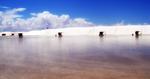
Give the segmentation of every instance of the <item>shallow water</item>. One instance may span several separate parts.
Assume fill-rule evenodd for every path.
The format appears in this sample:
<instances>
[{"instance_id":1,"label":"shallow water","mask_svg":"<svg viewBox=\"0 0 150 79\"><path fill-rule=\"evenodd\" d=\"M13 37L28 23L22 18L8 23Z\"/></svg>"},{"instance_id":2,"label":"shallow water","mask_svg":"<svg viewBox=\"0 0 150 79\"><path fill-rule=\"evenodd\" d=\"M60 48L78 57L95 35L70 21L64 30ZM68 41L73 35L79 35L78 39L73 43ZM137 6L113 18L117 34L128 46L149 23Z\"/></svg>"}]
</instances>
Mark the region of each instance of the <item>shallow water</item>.
<instances>
[{"instance_id":1,"label":"shallow water","mask_svg":"<svg viewBox=\"0 0 150 79\"><path fill-rule=\"evenodd\" d=\"M20 39L17 37L0 37L0 79L149 79L150 77L150 37L148 36L143 36L138 38L127 36L109 36L105 37L89 36L68 36L60 38L54 37L48 37L40 36L42 37L30 36L26 36Z\"/></svg>"}]
</instances>

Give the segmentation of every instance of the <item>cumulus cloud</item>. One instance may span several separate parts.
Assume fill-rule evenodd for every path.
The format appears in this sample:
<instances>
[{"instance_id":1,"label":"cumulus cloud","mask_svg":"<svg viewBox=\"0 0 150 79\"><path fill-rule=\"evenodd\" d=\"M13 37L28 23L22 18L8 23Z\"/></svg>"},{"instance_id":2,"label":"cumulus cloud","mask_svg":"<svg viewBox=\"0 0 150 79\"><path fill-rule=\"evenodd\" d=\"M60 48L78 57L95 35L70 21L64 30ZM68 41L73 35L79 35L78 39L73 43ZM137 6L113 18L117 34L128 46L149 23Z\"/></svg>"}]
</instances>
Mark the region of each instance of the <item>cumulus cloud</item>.
<instances>
[{"instance_id":1,"label":"cumulus cloud","mask_svg":"<svg viewBox=\"0 0 150 79\"><path fill-rule=\"evenodd\" d=\"M37 13L31 13L31 17L24 19L22 16L24 15L20 15L19 12L22 12L26 10L26 8L17 8L13 9L4 11L0 11L0 27L1 31L9 30L11 31L16 30L14 31L19 30L17 31L25 30L23 31L28 30L42 29L51 28L57 28L74 27L81 27L92 26L95 25L91 22L90 22L83 18L76 18L72 19L69 15L65 14L59 15L53 14L48 11L45 11Z\"/></svg>"},{"instance_id":2,"label":"cumulus cloud","mask_svg":"<svg viewBox=\"0 0 150 79\"><path fill-rule=\"evenodd\" d=\"M12 29L15 28L15 22L17 18L21 18L22 16L23 15L19 15L18 12L21 12L25 10L25 8L17 8L13 9L4 11L0 11L0 30L2 31L6 29L10 29L8 28Z\"/></svg>"}]
</instances>

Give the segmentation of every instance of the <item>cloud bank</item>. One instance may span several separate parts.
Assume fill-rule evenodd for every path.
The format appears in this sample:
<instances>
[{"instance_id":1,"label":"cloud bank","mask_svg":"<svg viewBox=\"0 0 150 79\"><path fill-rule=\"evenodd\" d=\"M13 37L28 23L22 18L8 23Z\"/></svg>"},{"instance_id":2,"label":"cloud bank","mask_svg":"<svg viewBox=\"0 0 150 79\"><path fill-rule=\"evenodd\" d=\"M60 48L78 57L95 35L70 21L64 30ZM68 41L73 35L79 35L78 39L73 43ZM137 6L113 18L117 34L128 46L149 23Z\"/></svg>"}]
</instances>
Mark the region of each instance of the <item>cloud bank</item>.
<instances>
[{"instance_id":1,"label":"cloud bank","mask_svg":"<svg viewBox=\"0 0 150 79\"><path fill-rule=\"evenodd\" d=\"M67 14L63 14L59 16L60 15L53 14L48 11L45 11L37 13L30 13L31 16L30 17L25 19L25 18L22 17L24 16L19 13L22 12L26 10L26 8L15 8L13 9L6 10L4 11L0 11L0 31L24 31L40 29L45 29L49 28L49 29L53 28L57 28L74 27L82 27L93 26L95 25L91 22L90 22L83 18L72 18L68 15Z\"/></svg>"}]
</instances>

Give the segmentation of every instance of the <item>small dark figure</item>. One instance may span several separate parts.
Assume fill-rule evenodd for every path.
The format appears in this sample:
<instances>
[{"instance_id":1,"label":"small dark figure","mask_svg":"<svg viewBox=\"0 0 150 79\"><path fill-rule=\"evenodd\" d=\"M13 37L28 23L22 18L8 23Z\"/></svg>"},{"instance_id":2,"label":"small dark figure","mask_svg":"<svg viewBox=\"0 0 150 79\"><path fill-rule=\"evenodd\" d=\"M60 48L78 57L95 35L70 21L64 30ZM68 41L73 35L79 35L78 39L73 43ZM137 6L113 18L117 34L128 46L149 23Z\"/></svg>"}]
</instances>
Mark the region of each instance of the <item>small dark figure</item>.
<instances>
[{"instance_id":1,"label":"small dark figure","mask_svg":"<svg viewBox=\"0 0 150 79\"><path fill-rule=\"evenodd\" d=\"M57 34L55 34L55 37L57 37Z\"/></svg>"},{"instance_id":2,"label":"small dark figure","mask_svg":"<svg viewBox=\"0 0 150 79\"><path fill-rule=\"evenodd\" d=\"M99 32L99 36L102 37L104 36L104 32Z\"/></svg>"},{"instance_id":3,"label":"small dark figure","mask_svg":"<svg viewBox=\"0 0 150 79\"><path fill-rule=\"evenodd\" d=\"M12 33L11 36L14 36L14 33Z\"/></svg>"},{"instance_id":4,"label":"small dark figure","mask_svg":"<svg viewBox=\"0 0 150 79\"><path fill-rule=\"evenodd\" d=\"M138 33L141 31L135 31L135 35L137 38L140 34Z\"/></svg>"},{"instance_id":5,"label":"small dark figure","mask_svg":"<svg viewBox=\"0 0 150 79\"><path fill-rule=\"evenodd\" d=\"M3 35L2 33L2 36L6 36L5 32Z\"/></svg>"},{"instance_id":6,"label":"small dark figure","mask_svg":"<svg viewBox=\"0 0 150 79\"><path fill-rule=\"evenodd\" d=\"M18 33L18 37L21 38L23 38L23 34L22 33Z\"/></svg>"},{"instance_id":7,"label":"small dark figure","mask_svg":"<svg viewBox=\"0 0 150 79\"><path fill-rule=\"evenodd\" d=\"M58 32L58 37L62 37L62 35L63 37L62 32Z\"/></svg>"}]
</instances>

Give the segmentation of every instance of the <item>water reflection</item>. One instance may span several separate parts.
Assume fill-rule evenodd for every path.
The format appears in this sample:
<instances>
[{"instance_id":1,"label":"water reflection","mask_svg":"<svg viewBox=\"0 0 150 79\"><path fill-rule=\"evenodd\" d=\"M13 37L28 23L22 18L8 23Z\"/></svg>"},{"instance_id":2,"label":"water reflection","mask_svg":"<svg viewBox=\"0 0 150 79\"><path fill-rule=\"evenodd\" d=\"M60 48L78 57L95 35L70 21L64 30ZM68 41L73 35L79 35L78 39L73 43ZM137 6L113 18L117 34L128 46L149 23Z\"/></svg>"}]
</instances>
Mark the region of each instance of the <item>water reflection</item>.
<instances>
[{"instance_id":1,"label":"water reflection","mask_svg":"<svg viewBox=\"0 0 150 79\"><path fill-rule=\"evenodd\" d=\"M97 78L101 78L100 76L96 76L97 72L103 75L103 78L107 78L105 77L119 79L122 77L117 77L119 71L123 73L119 75L121 76L125 75L129 78L128 79L138 78L137 74L144 77L149 78L150 69L149 64L150 66L150 53L149 55L150 47L150 37L146 36L144 36L136 38L131 36L127 37L126 36L122 37L118 36L106 36L102 37L90 36L69 36L67 37L63 36L62 38L52 37L28 37L24 36L24 38L20 39L16 37L0 37L0 69L4 64L9 70L5 70L6 73L3 73L3 71L0 71L0 74L5 75L11 76L10 70L12 72L16 72L17 73L13 73L18 77L15 78L22 79L23 79L22 75L27 75L28 79L30 79L30 75L33 73L27 74L27 70L34 73L34 74L37 78L35 79L43 79L38 76L43 76L44 74L48 74L46 78L44 79L53 78L48 76L56 75L56 77L61 78L61 75L66 74L73 75L75 74L80 78L82 74L83 76L90 77L90 75L94 76ZM22 73L21 76L20 76L16 74ZM109 76L105 74L114 74ZM77 78L73 76L74 79ZM149 74L144 74L144 73L148 73ZM74 73L69 73L72 72ZM144 78L139 78L142 79Z\"/></svg>"}]
</instances>

